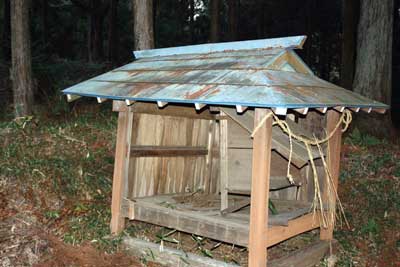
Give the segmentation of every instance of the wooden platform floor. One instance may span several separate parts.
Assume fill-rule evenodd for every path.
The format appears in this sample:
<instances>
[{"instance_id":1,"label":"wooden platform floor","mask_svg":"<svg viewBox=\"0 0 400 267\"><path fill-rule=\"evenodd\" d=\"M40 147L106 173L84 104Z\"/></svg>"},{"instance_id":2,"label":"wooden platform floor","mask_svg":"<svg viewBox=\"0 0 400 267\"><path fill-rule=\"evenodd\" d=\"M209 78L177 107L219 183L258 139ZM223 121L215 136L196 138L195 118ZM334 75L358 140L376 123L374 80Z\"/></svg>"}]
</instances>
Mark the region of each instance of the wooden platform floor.
<instances>
[{"instance_id":1,"label":"wooden platform floor","mask_svg":"<svg viewBox=\"0 0 400 267\"><path fill-rule=\"evenodd\" d=\"M191 233L238 245L247 246L248 240L250 207L247 206L235 212L226 214L221 214L220 207L220 197L217 195L203 195L190 194L186 195L159 195L151 197L137 198L133 200L126 200L125 207L126 212L125 216L129 218L179 230L185 232ZM269 224L265 229L283 231L286 235L273 239L278 242L285 240L285 236L291 233L289 229L297 221L301 221L302 225L301 227L296 226L297 232L302 232L319 227L315 224L311 226L310 221L310 204L291 201L272 200L275 206L278 211L278 215L269 215ZM230 196L229 201L229 206L235 205L249 197L243 196Z\"/></svg>"}]
</instances>

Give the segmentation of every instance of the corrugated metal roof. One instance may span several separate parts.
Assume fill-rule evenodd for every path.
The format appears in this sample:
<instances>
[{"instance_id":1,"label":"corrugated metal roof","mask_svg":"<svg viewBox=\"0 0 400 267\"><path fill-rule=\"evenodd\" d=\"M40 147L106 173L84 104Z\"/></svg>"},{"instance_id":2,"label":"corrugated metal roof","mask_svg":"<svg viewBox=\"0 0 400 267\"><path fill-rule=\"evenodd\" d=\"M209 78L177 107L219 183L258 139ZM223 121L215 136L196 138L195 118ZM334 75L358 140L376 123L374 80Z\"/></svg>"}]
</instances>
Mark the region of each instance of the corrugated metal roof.
<instances>
[{"instance_id":1,"label":"corrugated metal roof","mask_svg":"<svg viewBox=\"0 0 400 267\"><path fill-rule=\"evenodd\" d=\"M374 101L325 81L311 74L304 74L290 71L276 70L272 67L274 62L289 49L300 48L304 42L304 37L286 38L192 46L150 50L135 52L136 61L64 90L64 94L94 97L106 99L157 102L182 103L258 107L310 108L337 107L387 109L387 105Z\"/></svg>"}]
</instances>

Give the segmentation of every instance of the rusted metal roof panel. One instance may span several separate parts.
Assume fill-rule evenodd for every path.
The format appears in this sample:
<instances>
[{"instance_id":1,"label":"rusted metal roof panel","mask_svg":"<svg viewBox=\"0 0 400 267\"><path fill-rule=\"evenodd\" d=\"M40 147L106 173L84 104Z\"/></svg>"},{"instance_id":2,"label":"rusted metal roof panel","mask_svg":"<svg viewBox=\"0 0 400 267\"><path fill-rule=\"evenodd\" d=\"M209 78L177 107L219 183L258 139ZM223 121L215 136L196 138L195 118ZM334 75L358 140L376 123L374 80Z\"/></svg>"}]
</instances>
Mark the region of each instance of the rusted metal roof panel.
<instances>
[{"instance_id":1,"label":"rusted metal roof panel","mask_svg":"<svg viewBox=\"0 0 400 267\"><path fill-rule=\"evenodd\" d=\"M309 108L335 107L339 106L353 108L366 108L387 109L387 105L374 101L325 81L312 74L303 74L290 71L273 70L271 66L277 58L286 53L285 46L291 47L295 46L295 41L291 40L278 45L278 41L274 39L273 47L261 46L262 40L247 46L248 42L244 45L240 42L228 43L223 46L213 46L209 49L210 44L190 48L188 53L183 53L183 48L149 50L139 56L140 58L131 63L64 90L64 94L94 97L105 99L154 102L159 101L174 103L202 103L200 104L258 107ZM229 51L221 52L220 47L230 47ZM301 39L297 39L297 46L301 46ZM234 49L237 43L241 43L240 47ZM184 54L174 55L180 51ZM248 47L252 50L242 50Z\"/></svg>"}]
</instances>

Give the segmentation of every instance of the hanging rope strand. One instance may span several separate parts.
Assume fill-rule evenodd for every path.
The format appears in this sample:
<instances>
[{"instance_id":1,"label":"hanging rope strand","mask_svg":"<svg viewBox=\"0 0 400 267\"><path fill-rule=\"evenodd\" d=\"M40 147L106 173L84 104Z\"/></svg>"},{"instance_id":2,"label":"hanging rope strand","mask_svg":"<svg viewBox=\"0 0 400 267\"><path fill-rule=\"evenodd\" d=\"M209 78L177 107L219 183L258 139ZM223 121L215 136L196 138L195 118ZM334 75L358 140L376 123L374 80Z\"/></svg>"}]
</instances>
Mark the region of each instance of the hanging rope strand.
<instances>
[{"instance_id":1,"label":"hanging rope strand","mask_svg":"<svg viewBox=\"0 0 400 267\"><path fill-rule=\"evenodd\" d=\"M341 131L345 133L352 121L352 112L346 109L342 114L338 122L332 131L326 134L325 138L321 139L316 138L312 139L293 133L286 121L280 119L272 112L266 115L258 124L254 129L251 135L252 139L256 133L266 121L266 120L272 116L274 121L273 125L277 125L281 128L283 132L287 134L289 138L289 145L290 149L289 153L287 169L287 178L291 184L294 184L294 180L290 172L293 150L293 138L300 142L302 142L306 148L313 174L313 179L315 191L314 192L314 197L312 206L313 214L317 214L317 206L320 210L320 226L326 227L335 225L336 211L335 199L337 201L340 210L347 225L348 224L341 201L340 200L329 169L325 159L325 156L322 150L321 145L328 142L332 138L339 128L343 125ZM325 208L323 202L318 173L314 160L314 157L310 146L318 146L319 155L322 160L323 166L325 171L327 204L327 214L324 212ZM329 152L329 142L327 149Z\"/></svg>"}]
</instances>

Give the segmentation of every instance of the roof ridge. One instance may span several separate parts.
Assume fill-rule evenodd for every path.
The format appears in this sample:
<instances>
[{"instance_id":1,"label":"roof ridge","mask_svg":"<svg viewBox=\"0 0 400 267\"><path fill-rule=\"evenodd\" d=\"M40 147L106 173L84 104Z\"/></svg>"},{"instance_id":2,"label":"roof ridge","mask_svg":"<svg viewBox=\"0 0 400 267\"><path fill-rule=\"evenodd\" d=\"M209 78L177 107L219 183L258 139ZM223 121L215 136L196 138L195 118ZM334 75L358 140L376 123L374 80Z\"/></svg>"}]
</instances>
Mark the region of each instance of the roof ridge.
<instances>
[{"instance_id":1,"label":"roof ridge","mask_svg":"<svg viewBox=\"0 0 400 267\"><path fill-rule=\"evenodd\" d=\"M216 43L193 45L165 48L154 49L146 50L134 51L134 55L136 59L153 57L164 56L178 55L193 54L204 54L220 52L229 52L246 50L265 49L272 49L276 48L289 49L301 49L306 40L307 36L295 36L291 37L288 37L242 41Z\"/></svg>"}]
</instances>

